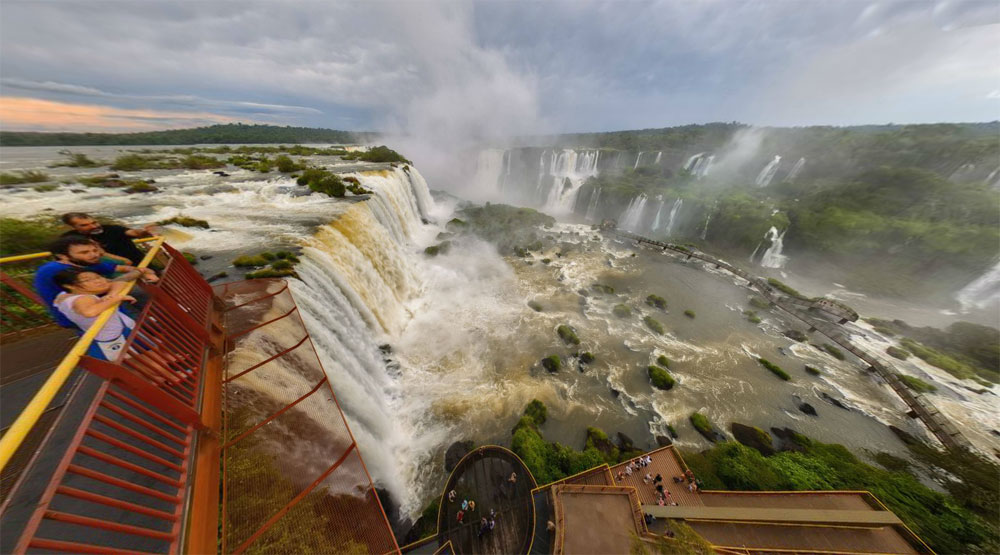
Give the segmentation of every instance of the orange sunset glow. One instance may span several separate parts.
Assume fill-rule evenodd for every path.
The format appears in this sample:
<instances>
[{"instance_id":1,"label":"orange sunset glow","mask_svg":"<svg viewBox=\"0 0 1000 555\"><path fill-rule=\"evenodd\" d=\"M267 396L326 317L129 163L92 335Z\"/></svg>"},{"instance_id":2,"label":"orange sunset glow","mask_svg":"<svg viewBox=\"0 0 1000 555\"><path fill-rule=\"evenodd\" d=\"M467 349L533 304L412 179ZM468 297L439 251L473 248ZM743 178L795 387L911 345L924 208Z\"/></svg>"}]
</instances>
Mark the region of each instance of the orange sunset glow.
<instances>
[{"instance_id":1,"label":"orange sunset glow","mask_svg":"<svg viewBox=\"0 0 1000 555\"><path fill-rule=\"evenodd\" d=\"M0 97L0 125L4 130L19 131L99 131L103 132L126 131L145 131L172 128L181 128L220 123L230 123L242 120L226 116L204 112L167 111L121 108L89 104L68 103L25 97L8 97Z\"/></svg>"}]
</instances>

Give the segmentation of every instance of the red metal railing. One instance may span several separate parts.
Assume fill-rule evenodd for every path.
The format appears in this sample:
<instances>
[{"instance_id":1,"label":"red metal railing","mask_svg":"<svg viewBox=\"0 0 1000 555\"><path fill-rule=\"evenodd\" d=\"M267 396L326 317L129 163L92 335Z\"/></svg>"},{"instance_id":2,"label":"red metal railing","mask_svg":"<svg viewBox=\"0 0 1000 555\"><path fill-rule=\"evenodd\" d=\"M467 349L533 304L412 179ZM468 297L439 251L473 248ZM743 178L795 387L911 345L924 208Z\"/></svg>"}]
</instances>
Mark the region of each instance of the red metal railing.
<instances>
[{"instance_id":1,"label":"red metal railing","mask_svg":"<svg viewBox=\"0 0 1000 555\"><path fill-rule=\"evenodd\" d=\"M218 286L215 291L227 304L226 320L228 357L223 386L226 418L222 450L223 472L222 552L260 552L398 552L398 548L370 477L286 283L279 280L256 280Z\"/></svg>"},{"instance_id":2,"label":"red metal railing","mask_svg":"<svg viewBox=\"0 0 1000 555\"><path fill-rule=\"evenodd\" d=\"M16 554L31 549L93 553L144 552L179 553L197 432L205 427L200 414L204 366L213 344L210 322L213 308L212 291L180 253L165 245L156 258L162 268L160 284L143 287L151 296L118 359L108 362L83 356L79 365L104 378L46 486L17 543ZM173 292L183 289L176 299Z\"/></svg>"}]
</instances>

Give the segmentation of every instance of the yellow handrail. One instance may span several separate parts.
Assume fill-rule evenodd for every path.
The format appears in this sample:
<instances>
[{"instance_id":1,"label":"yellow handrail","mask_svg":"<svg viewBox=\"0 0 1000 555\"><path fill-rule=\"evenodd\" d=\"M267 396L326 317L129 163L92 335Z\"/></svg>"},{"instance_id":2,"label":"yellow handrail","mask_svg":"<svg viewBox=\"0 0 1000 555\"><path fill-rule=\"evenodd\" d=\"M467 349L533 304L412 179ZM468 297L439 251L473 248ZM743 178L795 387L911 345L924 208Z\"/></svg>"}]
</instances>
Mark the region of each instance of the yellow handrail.
<instances>
[{"instance_id":1,"label":"yellow handrail","mask_svg":"<svg viewBox=\"0 0 1000 555\"><path fill-rule=\"evenodd\" d=\"M47 257L51 255L51 252L41 252L22 255L17 255L0 258L0 265ZM136 239L133 240L134 243L140 243L153 241L159 238L159 236L151 237Z\"/></svg>"},{"instance_id":2,"label":"yellow handrail","mask_svg":"<svg viewBox=\"0 0 1000 555\"><path fill-rule=\"evenodd\" d=\"M120 302L104 310L93 324L83 335L60 363L0 440L0 471L4 468L68 378L97 335L115 312L119 309ZM137 268L146 268L158 252L164 241L163 237L149 238L155 241ZM121 292L127 295L136 283L133 279Z\"/></svg>"}]
</instances>

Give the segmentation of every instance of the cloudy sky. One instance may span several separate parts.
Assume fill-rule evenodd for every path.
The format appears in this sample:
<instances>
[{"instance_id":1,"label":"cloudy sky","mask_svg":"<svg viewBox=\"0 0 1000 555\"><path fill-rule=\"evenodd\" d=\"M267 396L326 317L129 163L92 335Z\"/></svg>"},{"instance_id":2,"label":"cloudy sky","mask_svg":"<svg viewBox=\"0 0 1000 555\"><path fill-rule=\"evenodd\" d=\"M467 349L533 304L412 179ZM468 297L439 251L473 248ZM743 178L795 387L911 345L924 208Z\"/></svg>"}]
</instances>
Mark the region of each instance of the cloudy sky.
<instances>
[{"instance_id":1,"label":"cloudy sky","mask_svg":"<svg viewBox=\"0 0 1000 555\"><path fill-rule=\"evenodd\" d=\"M632 2L389 2L37 1L4 0L0 6L0 126L9 130L148 130L241 121L487 139L513 134L642 128L731 120L763 125L848 124L996 120L1000 116L1000 2L801 0Z\"/></svg>"}]
</instances>

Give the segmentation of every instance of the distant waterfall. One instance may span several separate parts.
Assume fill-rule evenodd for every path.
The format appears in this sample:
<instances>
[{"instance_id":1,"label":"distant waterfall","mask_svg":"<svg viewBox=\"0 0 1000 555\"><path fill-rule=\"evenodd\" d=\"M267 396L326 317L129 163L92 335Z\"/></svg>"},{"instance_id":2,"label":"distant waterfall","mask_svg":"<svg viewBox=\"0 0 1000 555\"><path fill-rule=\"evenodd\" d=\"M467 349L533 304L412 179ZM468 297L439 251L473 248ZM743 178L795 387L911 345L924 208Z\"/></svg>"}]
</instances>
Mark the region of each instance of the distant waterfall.
<instances>
[{"instance_id":1,"label":"distant waterfall","mask_svg":"<svg viewBox=\"0 0 1000 555\"><path fill-rule=\"evenodd\" d=\"M801 157L795 164L783 180L785 182L794 181L802 170L806 162L806 157Z\"/></svg>"},{"instance_id":2,"label":"distant waterfall","mask_svg":"<svg viewBox=\"0 0 1000 555\"><path fill-rule=\"evenodd\" d=\"M502 185L501 181L504 164L504 158L507 153L503 150L495 149L487 149L479 152L477 160L477 167L473 182L478 191L502 191Z\"/></svg>"},{"instance_id":3,"label":"distant waterfall","mask_svg":"<svg viewBox=\"0 0 1000 555\"><path fill-rule=\"evenodd\" d=\"M689 172L694 173L695 166L702 157L706 154L703 151L702 153L698 153L689 157L685 163L683 169Z\"/></svg>"},{"instance_id":4,"label":"distant waterfall","mask_svg":"<svg viewBox=\"0 0 1000 555\"><path fill-rule=\"evenodd\" d=\"M561 151L553 151L549 164L548 174L555 179L544 203L543 209L556 214L571 212L580 188L587 179L598 174L597 169L600 157L600 150L587 150L579 151L571 149L565 149Z\"/></svg>"},{"instance_id":5,"label":"distant waterfall","mask_svg":"<svg viewBox=\"0 0 1000 555\"><path fill-rule=\"evenodd\" d=\"M660 162L662 157L662 151L660 151L658 152L653 164L657 166Z\"/></svg>"},{"instance_id":6,"label":"distant waterfall","mask_svg":"<svg viewBox=\"0 0 1000 555\"><path fill-rule=\"evenodd\" d=\"M641 151L640 151L637 156L636 160L633 167L633 170L637 169L639 165L643 152Z\"/></svg>"},{"instance_id":7,"label":"distant waterfall","mask_svg":"<svg viewBox=\"0 0 1000 555\"><path fill-rule=\"evenodd\" d=\"M661 224L661 217L663 210L665 206L665 202L662 197L658 195L657 198L659 201L659 205L657 209L655 217L650 230L654 232L658 230Z\"/></svg>"},{"instance_id":8,"label":"distant waterfall","mask_svg":"<svg viewBox=\"0 0 1000 555\"><path fill-rule=\"evenodd\" d=\"M756 185L761 187L765 187L769 185L773 179L778 169L781 160L781 156L776 155L761 171L758 175L755 181Z\"/></svg>"},{"instance_id":9,"label":"distant waterfall","mask_svg":"<svg viewBox=\"0 0 1000 555\"><path fill-rule=\"evenodd\" d=\"M700 237L702 240L706 240L708 228L712 213L708 212Z\"/></svg>"},{"instance_id":10,"label":"distant waterfall","mask_svg":"<svg viewBox=\"0 0 1000 555\"><path fill-rule=\"evenodd\" d=\"M676 217L681 208L683 204L683 199L678 198L674 203L671 209L665 231L666 235L671 235L675 224Z\"/></svg>"},{"instance_id":11,"label":"distant waterfall","mask_svg":"<svg viewBox=\"0 0 1000 555\"><path fill-rule=\"evenodd\" d=\"M783 238L787 230L779 233L777 229L772 226L765 235L765 239L771 241L771 245L764 253L760 262L761 266L767 268L783 268L789 258L782 254L783 246Z\"/></svg>"},{"instance_id":12,"label":"distant waterfall","mask_svg":"<svg viewBox=\"0 0 1000 555\"><path fill-rule=\"evenodd\" d=\"M637 232L642 219L643 213L646 207L647 199L646 195L642 194L634 197L622 215L621 220L621 227L630 231Z\"/></svg>"},{"instance_id":13,"label":"distant waterfall","mask_svg":"<svg viewBox=\"0 0 1000 555\"><path fill-rule=\"evenodd\" d=\"M586 217L587 221L595 221L597 210L598 204L600 197L602 189L597 187L596 191L593 191L591 195L585 217Z\"/></svg>"},{"instance_id":14,"label":"distant waterfall","mask_svg":"<svg viewBox=\"0 0 1000 555\"><path fill-rule=\"evenodd\" d=\"M705 151L694 155L690 156L682 168L687 171L692 175L699 179L700 179L706 176L715 158L714 154L706 156Z\"/></svg>"},{"instance_id":15,"label":"distant waterfall","mask_svg":"<svg viewBox=\"0 0 1000 555\"><path fill-rule=\"evenodd\" d=\"M955 296L961 305L963 313L975 308L983 309L1000 300L1000 262L996 263L991 269L959 291Z\"/></svg>"},{"instance_id":16,"label":"distant waterfall","mask_svg":"<svg viewBox=\"0 0 1000 555\"><path fill-rule=\"evenodd\" d=\"M763 242L759 242L750 256L749 259L750 262L753 263L756 256Z\"/></svg>"}]
</instances>

